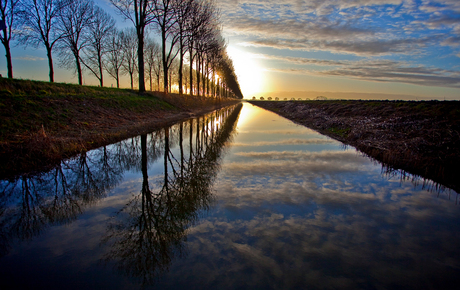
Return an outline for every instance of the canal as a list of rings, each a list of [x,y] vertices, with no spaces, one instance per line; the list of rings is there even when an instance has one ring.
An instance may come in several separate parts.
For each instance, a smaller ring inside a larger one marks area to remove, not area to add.
[[[51,171],[0,181],[0,277],[2,289],[139,289],[382,289],[447,288],[455,284],[460,266],[460,210],[457,193],[422,178],[389,168],[330,138],[247,103],[243,103],[163,129],[90,151],[63,162]]]

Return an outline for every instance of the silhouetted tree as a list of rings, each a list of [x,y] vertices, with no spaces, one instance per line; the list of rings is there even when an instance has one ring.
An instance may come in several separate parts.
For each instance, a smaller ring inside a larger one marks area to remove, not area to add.
[[[83,85],[81,58],[81,52],[89,43],[91,37],[88,36],[93,19],[93,9],[94,5],[92,0],[70,0],[69,4],[63,7],[59,16],[59,30],[63,35],[59,45],[60,53],[64,66],[69,67],[73,67],[72,63],[74,63],[78,79],[78,84]]]
[[[36,48],[40,45],[44,45],[47,53],[49,69],[49,81],[54,83],[54,70],[52,52],[55,44],[60,40],[63,35],[62,31],[57,30],[58,17],[61,12],[61,9],[70,1],[66,0],[22,0],[21,21],[23,21],[23,27],[20,42],[27,45],[30,45]]]
[[[115,21],[111,16],[98,6],[94,6],[92,21],[89,26],[89,31],[88,35],[89,39],[88,44],[83,51],[82,62],[85,66],[99,81],[101,87],[103,87],[104,56],[110,51],[110,36],[114,33]]]
[[[106,64],[105,68],[109,75],[115,79],[117,84],[118,89],[120,85],[120,74],[125,73],[122,69],[123,64],[125,60],[125,56],[123,44],[123,32],[114,31],[110,36],[108,40],[107,46],[107,52],[105,56],[106,60]]]
[[[162,71],[161,70],[161,54],[159,45],[153,40],[152,39],[148,39],[146,43],[145,49],[146,71],[148,72],[149,78],[150,89],[152,92],[153,88],[153,75],[154,73],[157,77],[158,87],[159,89],[159,73],[157,76],[156,72],[158,67],[158,72]]]
[[[135,75],[138,71],[137,62],[138,58],[137,55],[138,47],[136,39],[137,39],[136,33],[134,29],[128,29],[124,31],[122,39],[124,55],[125,55],[124,61],[122,67],[125,72],[129,74],[130,77],[131,89],[134,89],[134,78],[137,76]]]
[[[163,74],[163,80],[164,92],[168,94],[169,85],[168,78],[169,74],[169,70],[175,58],[179,52],[177,49],[175,52],[174,48],[178,41],[179,37],[174,28],[177,21],[177,7],[181,0],[154,0],[154,16],[155,22],[160,33],[162,54]]]
[[[8,78],[13,78],[12,58],[11,54],[10,45],[10,41],[14,38],[13,31],[17,25],[20,0],[0,0],[0,12],[1,16],[0,23],[0,29],[3,33],[0,33],[0,39],[5,49],[6,54],[7,66]]]
[[[186,44],[187,24],[193,16],[192,14],[193,10],[194,2],[196,0],[185,0],[179,2],[176,9],[176,32],[179,37],[178,41],[179,49],[179,55],[178,76],[178,80],[179,94],[182,95],[183,93],[183,69],[184,57],[186,50],[185,48]]]
[[[194,90],[193,77],[193,64],[196,56],[195,49],[195,43],[196,39],[200,33],[200,27],[208,23],[212,16],[211,10],[204,0],[196,0],[191,3],[191,9],[190,13],[191,17],[187,19],[185,23],[186,37],[186,42],[188,47],[189,57],[189,61],[190,65],[189,70],[190,95],[193,95]]]
[[[144,66],[144,44],[145,30],[148,25],[154,21],[154,17],[153,13],[156,1],[148,0],[109,0],[127,20],[128,19],[134,24],[137,38],[137,52],[138,62],[137,66],[139,69],[139,91],[144,93],[145,89]]]

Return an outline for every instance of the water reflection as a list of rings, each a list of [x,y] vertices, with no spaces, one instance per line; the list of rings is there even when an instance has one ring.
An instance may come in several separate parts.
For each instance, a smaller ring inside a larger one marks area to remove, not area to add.
[[[187,244],[194,249],[183,262],[174,264],[160,285],[164,289],[199,288],[203,286],[232,289],[306,289],[396,289],[445,288],[454,284],[460,264],[460,251],[456,245],[460,240],[459,212],[457,206],[442,197],[438,198],[399,176],[382,176],[381,167],[351,148],[344,151],[339,142],[324,142],[323,150],[318,150],[315,143],[306,141],[322,138],[308,129],[291,126],[288,121],[259,113],[268,125],[257,125],[259,131],[251,130],[252,123],[238,125],[239,133],[234,143],[245,145],[234,147],[226,157],[215,186],[218,204],[208,218],[190,229]],[[273,143],[277,139],[302,139],[306,142],[281,142]]]
[[[170,148],[171,128],[164,128],[164,150],[163,155],[164,177],[156,188],[152,190],[148,175],[147,148],[147,136],[141,136],[141,146],[142,188],[140,193],[132,198],[115,216],[108,227],[106,235],[102,242],[110,245],[110,250],[105,256],[105,261],[115,261],[119,270],[126,275],[142,279],[142,285],[153,283],[158,274],[166,270],[175,256],[181,256],[184,252],[183,242],[186,238],[186,229],[195,223],[200,212],[208,208],[213,199],[211,187],[219,168],[219,163],[223,148],[230,138],[241,107],[237,107],[219,129],[223,116],[217,114],[208,120],[202,119],[196,120],[196,129],[193,119],[185,124],[181,123],[177,135],[179,139],[179,156],[175,156]],[[189,152],[184,151],[184,131],[188,131],[189,136],[188,145]],[[193,138],[194,130],[197,132]]]
[[[87,208],[106,196],[123,178],[124,173],[129,170],[141,171],[143,178],[141,194],[135,198],[120,211],[120,218],[128,211],[130,215],[134,215],[133,219],[139,218],[135,225],[143,229],[140,239],[150,242],[152,247],[163,255],[159,264],[167,264],[167,247],[169,243],[179,246],[187,226],[196,218],[197,210],[206,208],[211,198],[210,186],[218,168],[219,158],[224,145],[230,139],[241,106],[219,110],[210,115],[149,134],[140,136],[84,153],[74,159],[66,160],[49,172],[32,175],[25,175],[12,180],[2,180],[0,184],[0,257],[6,255],[16,240],[30,240],[44,232],[50,226],[70,223],[78,218]],[[148,164],[155,163],[160,157],[164,157],[164,181],[158,193],[150,191],[147,170]],[[106,241],[123,236],[122,230],[111,225]],[[183,146],[185,130],[189,133],[189,153],[186,157]],[[180,156],[178,161],[171,150],[178,143],[180,147]],[[158,237],[161,243],[156,244],[154,237]]]
[[[382,171],[382,167],[352,148],[344,148],[341,143],[245,103],[243,107],[231,108],[86,153],[38,176],[24,176],[12,181],[2,181],[0,207],[1,238],[4,256],[0,260],[0,279],[10,281],[14,288],[82,289],[95,288],[134,289],[140,286],[162,289],[209,289],[335,288],[344,289],[443,288],[453,284],[460,265],[458,242],[460,242],[459,208],[442,193],[437,197],[423,188],[431,183],[392,170]],[[24,271],[31,275],[30,279],[23,279]],[[16,242],[26,239],[28,243]]]
[[[1,249],[1,256],[5,255],[10,247],[13,240],[17,238],[21,240],[29,240],[43,232],[49,226],[69,223],[77,218],[87,206],[106,196],[106,192],[115,186],[121,180],[124,164],[120,162],[115,153],[104,147],[87,153],[83,153],[75,159],[64,161],[51,171],[37,175],[25,175],[13,180],[1,181],[0,190],[0,221],[2,234],[0,239]]]

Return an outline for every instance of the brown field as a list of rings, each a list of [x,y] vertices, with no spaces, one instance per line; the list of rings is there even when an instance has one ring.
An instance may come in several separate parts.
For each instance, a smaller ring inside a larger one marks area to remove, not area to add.
[[[398,169],[433,180],[437,183],[460,192],[460,101],[422,101],[418,102],[400,101],[393,101],[329,100],[327,101],[251,101],[250,103],[272,111],[297,123],[307,126],[344,143],[353,146],[378,161],[383,162],[387,169]]]

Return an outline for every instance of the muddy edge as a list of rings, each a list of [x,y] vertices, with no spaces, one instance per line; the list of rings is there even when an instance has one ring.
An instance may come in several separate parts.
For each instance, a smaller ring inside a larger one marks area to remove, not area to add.
[[[248,101],[252,104],[276,113],[281,116],[331,137],[355,148],[376,160],[383,163],[383,169],[387,172],[398,169],[432,180],[436,183],[460,192],[460,182],[458,176],[460,160],[460,102],[448,101],[407,102],[403,101],[331,101]]]

